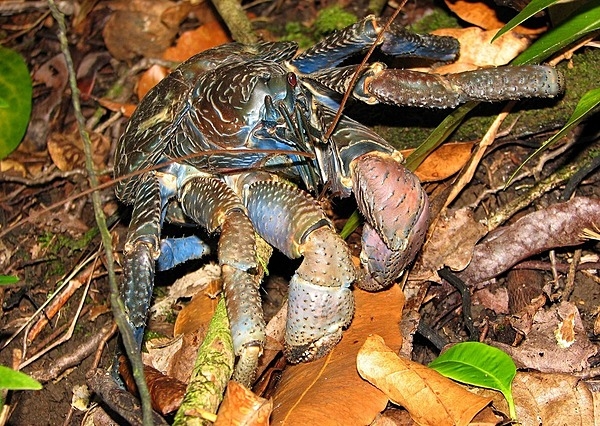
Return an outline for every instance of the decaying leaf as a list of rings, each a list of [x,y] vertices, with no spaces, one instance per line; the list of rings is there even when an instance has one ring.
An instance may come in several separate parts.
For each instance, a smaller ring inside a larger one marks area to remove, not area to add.
[[[490,2],[486,2],[479,0],[446,0],[445,2],[449,9],[462,19],[467,22],[487,30],[500,29],[507,21],[498,16],[499,8]],[[536,34],[545,30],[545,27],[539,28],[531,28],[522,26],[517,26],[514,30],[524,34]]]
[[[430,279],[438,282],[442,281],[435,272],[445,266],[449,267],[453,270],[463,270],[471,260],[473,249],[476,243],[486,232],[486,226],[474,219],[472,208],[463,208],[456,211],[449,217],[442,213],[434,224],[434,232],[425,245],[422,251],[421,259],[416,266],[416,270],[411,275]]]
[[[286,367],[274,398],[274,410],[272,416],[272,425],[329,425],[369,424],[386,405],[388,398],[379,390],[360,378],[356,370],[356,357],[361,345],[369,335],[376,332],[384,335],[393,349],[398,351],[402,343],[398,325],[401,319],[404,299],[401,289],[396,285],[388,290],[376,293],[369,293],[359,290],[354,291],[356,302],[356,313],[352,323],[340,342],[326,357],[313,362]]]
[[[446,179],[458,172],[467,162],[471,155],[471,150],[474,144],[470,142],[462,142],[460,143],[452,143],[444,144],[431,153],[418,167],[415,173],[422,182],[432,182]],[[402,150],[402,155],[406,158],[414,149]]]
[[[589,367],[588,359],[598,353],[598,347],[589,341],[576,306],[567,301],[546,310],[540,310],[534,314],[531,329],[521,344],[515,347],[497,342],[491,343],[509,354],[513,359],[519,368],[526,368],[544,372],[570,373],[577,372]],[[569,329],[571,345],[567,349],[557,342],[555,335],[560,326],[566,320],[570,323],[570,317],[574,328]]]
[[[568,374],[529,372],[517,372],[512,384],[512,390],[517,412],[517,419],[521,425],[568,426],[590,426],[600,424],[599,410],[594,403],[599,394],[588,384],[576,377]],[[481,395],[493,398],[493,405],[498,411],[508,413],[506,401],[500,393],[486,389],[475,389],[474,391]]]
[[[386,346],[381,336],[373,335],[368,338],[359,352],[357,360],[357,368],[361,376],[383,391],[391,401],[406,408],[410,415],[418,424],[435,426],[444,425],[468,425],[478,412],[490,403],[491,399],[481,397],[470,392],[449,379],[421,364],[399,357],[393,350]]]
[[[163,55],[163,59],[180,62],[185,60],[198,53],[213,47],[221,45],[232,41],[228,34],[219,21],[215,20],[207,22],[194,30],[183,32],[178,39],[176,45],[167,49]]]
[[[144,368],[144,373],[148,386],[152,402],[153,408],[164,415],[176,411],[180,405],[186,389],[186,384],[178,380],[163,374],[159,371],[147,365]]]
[[[114,1],[109,4],[115,9],[106,23],[102,32],[106,46],[113,57],[120,60],[132,59],[139,55],[156,58],[160,57],[166,48],[170,46],[179,29],[179,23],[186,17],[189,10],[189,5],[186,1],[176,4],[168,1],[140,0],[121,2]]]
[[[273,406],[273,401],[258,396],[239,383],[231,380],[228,384],[224,399],[217,414],[217,419],[213,426],[269,426],[269,419]]]
[[[83,145],[78,133],[53,133],[50,137],[47,143],[50,156],[52,160],[59,170],[66,171],[85,167],[85,155],[83,151]],[[110,151],[110,140],[102,135],[97,133],[92,133],[90,136],[93,152],[92,154],[95,167],[99,170],[107,169],[107,162]]]
[[[435,68],[436,72],[441,74],[454,73],[485,67],[506,65],[529,46],[530,40],[526,37],[514,32],[508,32],[496,40],[492,44],[491,41],[497,31],[495,30],[486,31],[476,27],[468,28],[442,29],[432,32],[437,35],[451,36],[459,40],[461,47],[460,55],[457,61],[452,63],[443,65]]]

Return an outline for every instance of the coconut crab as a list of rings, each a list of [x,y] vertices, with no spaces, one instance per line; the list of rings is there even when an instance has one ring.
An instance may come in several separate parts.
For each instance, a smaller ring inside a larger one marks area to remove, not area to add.
[[[330,36],[300,55],[294,42],[261,43],[253,46],[232,43],[198,54],[179,66],[143,99],[128,124],[116,150],[115,177],[126,177],[117,183],[116,194],[124,202],[134,206],[124,251],[124,296],[129,322],[140,346],[150,301],[155,268],[164,269],[207,254],[207,247],[199,237],[161,238],[162,222],[191,222],[211,233],[219,232],[218,259],[222,268],[223,288],[238,363],[233,378],[250,384],[265,339],[264,324],[258,290],[261,278],[256,249],[258,237],[291,258],[305,257],[290,282],[285,355],[292,362],[308,361],[324,355],[337,343],[353,315],[352,283],[373,291],[387,286],[399,277],[421,247],[428,223],[428,200],[416,177],[402,166],[402,156],[374,131],[343,115],[329,137],[324,136],[333,122],[340,96],[349,90],[353,98],[371,104],[382,103],[430,107],[452,107],[469,100],[492,101],[536,96],[551,97],[562,91],[562,78],[552,67],[536,66],[494,68],[443,76],[389,68],[377,61],[360,70],[357,65],[339,66],[344,61],[374,44],[384,25],[380,19],[371,16]],[[312,194],[324,187],[343,198],[353,194],[366,221],[363,229],[360,273],[353,265],[349,250]],[[454,38],[413,34],[393,24],[380,40],[379,50],[390,56],[417,56],[444,61],[454,60],[460,47]],[[350,81],[357,72],[356,84],[350,88]]]

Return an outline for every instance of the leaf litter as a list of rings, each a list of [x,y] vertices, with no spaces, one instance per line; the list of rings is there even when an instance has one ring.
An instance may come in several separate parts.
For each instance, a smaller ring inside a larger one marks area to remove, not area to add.
[[[536,255],[555,272],[553,277],[545,276],[543,303],[530,303],[521,313],[528,312],[527,321],[514,328],[521,338],[498,343],[522,366],[541,373],[518,373],[513,386],[518,415],[524,424],[539,418],[560,422],[566,414],[565,406],[580,414],[567,424],[587,424],[598,415],[593,409],[595,391],[571,373],[584,374],[592,368],[597,348],[595,339],[589,339],[591,313],[598,302],[593,292],[587,295],[582,291],[598,280],[592,267],[590,276],[578,271],[574,297],[558,305],[563,273],[556,273],[569,259],[569,249],[547,258],[550,249],[583,244],[578,236],[584,228],[592,229],[597,225],[595,204],[598,194],[595,178],[581,188],[581,197],[557,206],[555,193],[550,193],[542,200],[530,203],[535,207],[523,213],[521,219],[500,227],[497,234],[502,236],[493,248],[497,235],[485,236],[486,215],[505,203],[507,194],[482,199],[475,208],[460,208],[460,203],[469,204],[468,192],[480,191],[479,182],[487,182],[489,170],[503,170],[495,164],[514,166],[524,154],[521,146],[501,154],[494,150],[482,162],[473,187],[467,189],[465,199],[443,212],[435,223],[430,240],[404,288],[409,296],[404,317],[419,311],[427,321],[430,307],[436,302],[440,311],[451,309],[452,293],[444,293],[448,288],[436,274],[437,268],[448,266],[462,274],[468,284],[482,287],[493,297],[502,288],[504,271]],[[401,346],[399,327],[402,315],[402,295],[385,292],[371,295],[357,291],[357,311],[355,319],[338,348],[320,365],[307,364],[284,368],[282,383],[275,389],[273,423],[284,417],[291,424],[333,424],[336,418],[344,424],[369,424],[386,406],[389,397],[358,377],[355,358],[359,347],[373,334],[382,334],[395,355]],[[3,226],[19,216],[26,199],[34,199],[33,209],[48,202],[43,192],[49,191],[59,198],[83,185],[76,180],[57,195],[56,188],[36,190],[33,184],[39,176],[44,176],[46,164],[53,164],[60,170],[78,169],[79,143],[64,124],[69,112],[62,106],[67,78],[60,63],[62,57],[50,43],[48,53],[38,57],[31,55],[38,83],[28,141],[0,165],[3,173],[9,168],[17,170],[24,184],[3,179]],[[139,56],[179,61],[190,55],[190,47],[206,40],[206,34],[226,33],[212,19],[190,29],[189,16],[201,16],[207,8],[191,3],[110,1],[108,9],[98,9],[76,27],[79,34],[93,35],[92,23],[100,11],[107,20],[101,37],[112,57],[128,64]],[[510,34],[489,48],[489,38],[502,24],[495,16],[495,6],[480,7],[481,2],[453,2],[452,8],[461,18],[489,31],[473,27],[462,30],[460,36],[464,47],[462,67],[483,66],[507,62],[529,42],[523,35]],[[200,327],[192,320],[209,311],[205,306],[215,302],[207,298],[197,307],[193,292],[175,292],[162,304],[161,313],[194,297],[181,312],[175,327],[181,336],[160,363],[170,377],[185,378],[192,366],[178,367],[174,359],[189,360],[202,339],[192,330]],[[468,141],[460,146],[445,145],[437,155],[443,160],[423,165],[418,174],[428,183],[433,202],[467,162],[474,141]],[[127,89],[123,97],[107,96],[107,76],[117,71],[113,63],[82,71],[82,85],[97,99],[113,103],[111,109],[119,113],[130,105],[132,89]],[[13,239],[8,241],[1,265],[8,272],[25,270],[29,280],[43,276],[44,271],[19,260],[20,253]],[[452,320],[438,322],[454,342],[464,339],[458,312],[446,314]],[[490,326],[489,339],[500,338],[494,327],[501,325],[500,307],[489,303],[484,326]],[[72,209],[67,215],[46,216],[47,222],[76,221],[91,224],[90,217]],[[139,97],[166,73],[164,68],[138,85]],[[101,170],[110,168],[104,144],[96,151],[100,158],[96,166]],[[254,400],[247,392],[230,386],[233,401]],[[24,395],[14,416],[25,416],[22,407],[32,407],[36,400]],[[98,132],[103,144],[114,142],[119,130]],[[406,408],[416,401],[421,401],[424,419],[434,409],[417,398],[402,403]],[[21,247],[32,247],[40,242],[24,233],[20,241]],[[266,414],[256,414],[261,420],[234,420],[240,424],[263,424]],[[431,357],[431,350],[416,348],[414,358]],[[502,400],[496,396],[492,405],[500,412],[507,413]],[[21,319],[10,311],[2,327]],[[135,23],[141,17],[152,29],[151,33]],[[260,413],[269,403],[259,399],[256,413]],[[89,118],[98,105],[92,102],[86,111]],[[44,221],[38,221],[33,232],[45,229]],[[96,294],[102,294],[102,289],[92,292],[95,303],[102,303]],[[536,28],[518,33],[531,35],[544,29]],[[279,402],[287,391],[291,396],[285,404]],[[5,350],[0,353],[2,363],[8,363]],[[492,416],[480,424],[495,424]],[[64,224],[51,230],[63,230],[70,227]],[[55,411],[66,412],[59,404]],[[490,258],[500,259],[491,266]],[[159,314],[155,322],[165,321]],[[83,50],[82,55],[97,53]],[[589,202],[588,211],[581,206]],[[594,246],[586,246],[593,254]]]

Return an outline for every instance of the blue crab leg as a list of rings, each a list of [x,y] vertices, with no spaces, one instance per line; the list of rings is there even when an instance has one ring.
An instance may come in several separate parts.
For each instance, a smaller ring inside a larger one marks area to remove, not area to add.
[[[245,208],[236,194],[223,182],[214,178],[196,177],[184,184],[178,193],[182,211],[210,232],[220,231],[221,235],[219,240],[218,257],[222,270],[223,286],[226,305],[232,333],[234,351],[239,358],[232,378],[250,387],[254,379],[256,368],[265,340],[265,326],[258,289],[260,285],[261,277],[256,257],[256,248],[255,231],[245,212]]]
[[[295,67],[302,73],[312,73],[324,68],[331,68],[336,66],[352,55],[365,51],[375,43],[385,24],[385,19],[370,15],[355,24],[334,33],[296,57],[291,63]],[[453,60],[458,56],[459,44],[457,40],[451,37],[412,33],[396,23],[392,23],[380,42],[381,50],[387,54],[397,56],[413,56],[445,61]]]
[[[160,184],[154,174],[148,174],[141,177],[139,183],[136,187],[137,192],[128,233],[124,249],[124,257],[123,264],[124,276],[123,297],[129,321],[133,329],[137,345],[141,348],[146,319],[150,304],[154,280],[155,262],[160,253],[161,205]]]
[[[245,188],[243,197],[249,217],[258,233],[268,242],[290,258],[305,257],[290,281],[288,301],[288,312],[285,342],[285,355],[290,362],[309,361],[325,355],[341,338],[343,328],[349,324],[353,315],[354,303],[350,287],[357,275],[347,246],[336,232],[316,201],[306,193],[287,183],[271,180],[259,181],[250,184]]]
[[[175,238],[167,238],[160,241],[160,254],[156,262],[158,270],[162,271],[170,269],[177,265],[193,259],[199,259],[210,253],[210,249],[201,239],[196,236],[187,236],[189,237]]]

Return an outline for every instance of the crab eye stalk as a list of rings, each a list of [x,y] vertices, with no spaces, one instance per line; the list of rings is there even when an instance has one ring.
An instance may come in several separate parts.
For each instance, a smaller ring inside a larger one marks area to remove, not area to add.
[[[295,88],[296,87],[298,82],[296,74],[292,72],[289,72],[287,75],[287,80],[289,85],[293,88]]]

